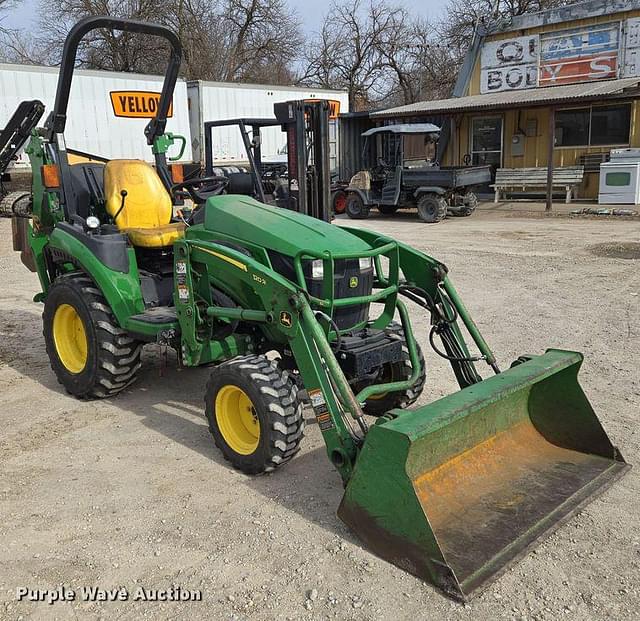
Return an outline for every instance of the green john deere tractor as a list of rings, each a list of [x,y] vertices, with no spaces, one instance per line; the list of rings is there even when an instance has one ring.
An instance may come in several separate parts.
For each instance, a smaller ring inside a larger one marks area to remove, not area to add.
[[[83,20],[72,29],[66,41],[54,109],[43,128],[34,130],[28,148],[34,174],[31,218],[14,216],[14,244],[41,281],[45,342],[54,372],[66,391],[80,398],[113,397],[134,381],[144,343],[161,343],[175,348],[184,367],[210,365],[211,373],[205,392],[205,413],[215,442],[232,465],[246,473],[259,474],[283,465],[297,453],[303,436],[303,403],[311,407],[326,444],[327,455],[343,479],[346,492],[337,513],[375,553],[462,600],[629,468],[606,435],[577,381],[582,355],[558,350],[521,358],[502,372],[440,262],[406,245],[372,231],[339,227],[291,210],[265,205],[245,196],[223,194],[228,179],[215,177],[172,183],[166,152],[177,138],[164,132],[181,56],[180,42],[172,32],[159,25],[102,17]],[[95,27],[163,36],[173,49],[157,112],[146,128],[146,138],[155,156],[155,167],[134,159],[69,165],[63,136],[69,92],[78,42]],[[461,389],[457,393],[411,410],[425,387],[425,360],[413,334],[406,301],[430,313],[430,347],[449,362]],[[189,216],[174,217],[175,205],[187,191],[197,206]],[[476,363],[486,362],[491,376],[482,380]],[[466,332],[480,354],[472,355],[462,333]]]

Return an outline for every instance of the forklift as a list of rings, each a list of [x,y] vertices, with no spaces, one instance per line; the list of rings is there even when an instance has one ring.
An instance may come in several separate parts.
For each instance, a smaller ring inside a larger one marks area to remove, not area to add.
[[[204,165],[204,175],[223,174],[229,178],[228,193],[247,194],[264,203],[275,204],[328,222],[336,211],[336,193],[339,189],[331,183],[330,165],[329,122],[336,114],[337,107],[334,102],[326,100],[301,100],[274,103],[275,118],[243,118],[208,121],[204,123],[205,158]],[[240,132],[249,165],[248,170],[215,165],[216,156],[213,144],[213,129],[218,128],[236,126]],[[272,162],[262,159],[262,130],[268,127],[280,127],[286,137],[286,162]],[[301,184],[307,188],[301,192]]]

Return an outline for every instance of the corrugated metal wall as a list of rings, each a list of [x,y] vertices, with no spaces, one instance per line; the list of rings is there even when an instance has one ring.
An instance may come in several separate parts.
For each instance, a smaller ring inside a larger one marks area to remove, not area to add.
[[[252,85],[206,82],[190,82],[188,87],[194,159],[202,160],[201,148],[204,144],[203,125],[205,121],[220,120],[246,117],[263,118],[270,118],[274,116],[273,107],[274,103],[284,101],[317,98],[339,100],[341,104],[341,112],[348,112],[348,96],[346,92],[328,90],[302,89],[261,85]],[[216,161],[245,161],[247,156],[237,127],[213,128],[213,144]],[[262,155],[268,157],[275,156],[286,143],[285,136],[278,127],[262,129]],[[334,161],[332,168],[336,166],[337,149],[334,145],[333,152]],[[337,137],[334,127],[332,134],[334,144]]]
[[[363,145],[364,141],[361,134],[369,129],[377,126],[381,123],[370,118],[367,112],[347,114],[339,118],[339,179],[349,181],[353,175],[360,171],[376,165],[375,141],[369,141],[370,148],[368,153],[363,154]],[[405,157],[417,157],[434,156],[433,148],[425,146],[424,136],[413,137],[409,136],[405,138]],[[382,124],[392,124],[397,122],[408,123],[432,123],[442,128],[445,119],[441,116],[430,116],[401,119],[400,121],[390,120]]]
[[[109,93],[116,90],[161,91],[162,77],[128,74],[77,70],[74,75],[69,101],[67,126],[65,136],[68,147],[109,158],[133,158],[153,161],[153,156],[144,136],[144,128],[149,120],[116,117],[113,111]],[[54,102],[58,75],[58,71],[52,68],[6,65],[0,64],[0,128],[4,126],[21,101],[29,99],[40,99],[46,105],[45,119],[51,110]],[[173,117],[167,122],[167,131],[189,137],[189,126],[186,83],[179,80],[174,94]],[[189,143],[183,158],[186,162],[191,160],[191,148]],[[23,155],[20,162],[25,165],[27,161]]]
[[[369,117],[368,113],[354,113],[340,117],[338,122],[339,140],[339,179],[349,181],[353,175],[367,167],[371,164],[363,160],[361,134],[376,125]]]

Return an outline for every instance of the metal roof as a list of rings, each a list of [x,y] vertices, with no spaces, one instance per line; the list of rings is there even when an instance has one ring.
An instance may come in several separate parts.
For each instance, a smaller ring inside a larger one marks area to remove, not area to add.
[[[371,119],[397,118],[427,114],[452,114],[477,111],[494,110],[506,108],[525,108],[575,102],[588,102],[611,96],[639,95],[640,78],[627,78],[623,79],[540,88],[527,89],[431,101],[424,101],[376,112],[371,114]]]
[[[364,136],[368,136],[380,133],[409,134],[417,134],[438,133],[442,130],[435,125],[428,123],[416,123],[412,124],[396,124],[373,128],[369,129],[360,135]]]

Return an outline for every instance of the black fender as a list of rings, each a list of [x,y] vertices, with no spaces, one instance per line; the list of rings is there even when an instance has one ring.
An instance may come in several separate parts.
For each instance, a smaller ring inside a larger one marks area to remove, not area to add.
[[[366,206],[370,206],[374,204],[370,199],[370,195],[369,191],[349,186],[344,190],[347,194],[351,192],[358,194]]]
[[[416,200],[423,194],[433,193],[442,196],[446,195],[448,192],[446,189],[439,186],[420,186],[414,191],[413,195]]]

